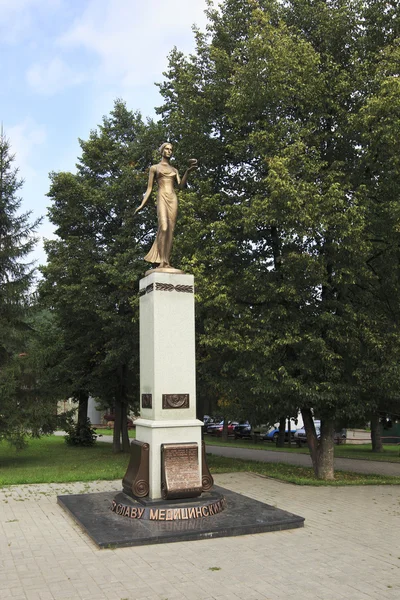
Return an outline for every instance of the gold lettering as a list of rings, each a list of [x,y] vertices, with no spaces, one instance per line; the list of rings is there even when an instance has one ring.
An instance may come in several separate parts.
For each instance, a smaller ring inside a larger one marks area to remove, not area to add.
[[[201,507],[196,507],[195,512],[196,510],[196,518],[201,518],[202,516],[202,511]]]
[[[124,508],[124,513],[123,511],[124,516],[129,516],[130,514],[130,508],[131,507],[127,506],[122,507]]]
[[[144,514],[145,510],[144,508],[139,508],[137,509],[138,513],[138,517],[136,518],[142,518],[143,514]]]
[[[209,508],[209,515],[211,516],[215,514],[214,511],[213,505],[211,503],[208,508]]]
[[[133,507],[132,506],[130,514],[130,518],[134,519],[137,518],[137,509]]]
[[[157,509],[150,509],[150,520],[158,520],[158,516],[159,510]]]
[[[193,507],[194,508],[189,508],[188,511],[188,517],[189,519],[194,518],[195,518],[195,508]]]
[[[115,512],[115,509],[117,505],[114,499],[112,502],[111,510],[114,512]]]
[[[207,506],[203,506],[202,509],[202,516],[205,517],[209,516],[208,506],[207,508]]]
[[[181,511],[181,518],[185,520],[188,519],[188,510],[186,508],[182,508]]]
[[[169,508],[166,512],[166,520],[169,521],[173,520],[173,511],[170,509]]]
[[[177,508],[179,509],[174,509],[173,514],[173,518],[174,520],[178,520],[182,518],[181,515],[181,509]]]
[[[159,520],[165,520],[166,516],[166,511],[165,509],[161,509],[159,510],[159,514],[158,516]]]

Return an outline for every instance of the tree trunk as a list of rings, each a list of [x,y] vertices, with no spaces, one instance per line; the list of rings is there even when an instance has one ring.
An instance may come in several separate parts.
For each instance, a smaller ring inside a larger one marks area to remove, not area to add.
[[[327,480],[334,480],[334,432],[335,428],[333,419],[323,419],[321,422],[321,432],[318,451],[318,469],[316,474],[318,479]]]
[[[228,420],[225,416],[224,419],[224,420],[222,432],[222,439],[225,441],[229,440],[228,439]]]
[[[122,443],[122,452],[129,452],[130,448],[130,442],[128,433],[127,410],[127,405],[125,402],[121,402],[121,421]]]
[[[79,403],[78,408],[78,413],[77,430],[83,427],[85,427],[87,418],[88,408],[88,404],[89,394],[85,391],[82,390],[78,392],[77,397]]]
[[[383,447],[380,429],[379,416],[378,414],[373,414],[371,417],[371,431],[372,451],[376,453],[383,451]]]
[[[113,435],[113,452],[116,453],[121,451],[121,403],[119,399],[116,399],[115,404],[114,415],[115,415]]]
[[[291,446],[291,421],[290,416],[287,421],[288,421],[288,443],[289,449]]]
[[[286,417],[281,417],[279,423],[279,431],[276,444],[277,447],[284,447],[285,439],[285,435]]]
[[[302,413],[310,454],[315,475],[318,479],[329,480],[334,480],[334,419],[325,419],[321,421],[320,439],[318,441],[312,414],[311,409],[303,409]]]

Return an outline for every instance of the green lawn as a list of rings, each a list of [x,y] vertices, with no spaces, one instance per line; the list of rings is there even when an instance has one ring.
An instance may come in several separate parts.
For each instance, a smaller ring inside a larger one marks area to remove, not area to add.
[[[63,483],[67,482],[122,479],[125,473],[129,460],[129,453],[112,454],[112,444],[105,442],[97,442],[92,448],[80,448],[67,446],[61,436],[48,436],[40,439],[31,440],[25,450],[17,452],[6,443],[0,443],[0,486],[33,483]],[[316,480],[311,469],[283,464],[275,464],[231,459],[209,455],[208,460],[212,473],[247,471],[289,482],[304,485],[326,485],[326,483]],[[337,472],[335,482],[329,483],[335,485],[399,484],[400,477],[389,477]]]
[[[67,445],[62,437],[54,436],[48,436],[38,439],[30,440],[27,449],[17,452],[6,443],[0,443],[0,486],[27,483],[47,483],[81,481],[108,480],[122,478],[126,470],[129,460],[129,454],[112,454],[112,444],[104,442],[97,442],[92,448],[80,448]]]
[[[343,444],[334,446],[335,457],[369,460],[373,461],[400,462],[400,445],[385,445],[382,453],[376,453],[372,452],[372,444],[355,445]],[[269,450],[277,452],[291,452],[303,454],[309,454],[308,447],[303,447],[299,448],[293,443],[290,448],[286,443],[285,448],[277,448],[275,444],[271,442],[262,441],[255,443],[249,440],[235,440],[229,437],[228,441],[224,441],[220,438],[208,435],[206,435],[205,440],[207,445],[211,445],[235,447],[264,450]]]

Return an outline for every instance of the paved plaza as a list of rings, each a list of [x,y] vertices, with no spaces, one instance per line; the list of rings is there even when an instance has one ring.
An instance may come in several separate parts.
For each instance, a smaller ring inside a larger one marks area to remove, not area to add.
[[[255,600],[259,599],[328,600],[400,600],[400,486],[375,486],[335,488],[302,487],[279,482],[253,474],[238,473],[215,476],[215,481],[219,485],[305,517],[305,528],[301,529],[236,537],[128,548],[99,550],[56,503],[57,494],[119,490],[119,482],[105,482],[16,486],[0,489],[0,599],[27,600]]]

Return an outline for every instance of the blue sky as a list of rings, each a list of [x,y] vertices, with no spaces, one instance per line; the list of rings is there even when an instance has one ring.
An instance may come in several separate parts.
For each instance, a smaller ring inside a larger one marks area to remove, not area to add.
[[[91,129],[95,128],[110,111],[116,98],[124,98],[130,110],[140,110],[143,116],[154,116],[154,107],[162,103],[155,82],[162,80],[162,73],[167,65],[167,55],[174,45],[185,52],[191,52],[195,46],[191,27],[194,23],[204,30],[206,0],[0,0],[0,50],[2,73],[0,92],[0,119],[16,157],[16,164],[25,183],[21,193],[23,211],[33,210],[32,218],[46,215],[49,200],[46,196],[49,186],[48,174],[52,171],[75,171],[76,160],[80,153],[78,138],[87,139]],[[46,262],[41,239],[52,237],[52,225],[45,219],[39,231],[40,241],[32,257],[40,263]]]

